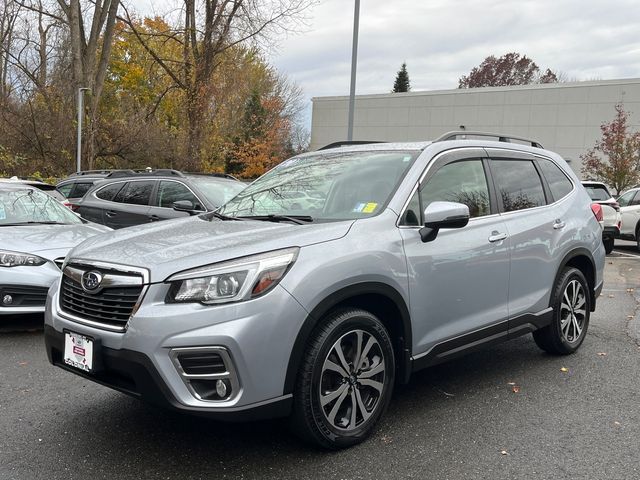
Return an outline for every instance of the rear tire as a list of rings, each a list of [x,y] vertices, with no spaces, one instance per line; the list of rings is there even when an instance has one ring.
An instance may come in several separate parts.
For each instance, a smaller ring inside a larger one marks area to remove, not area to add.
[[[533,332],[533,338],[539,347],[549,353],[559,355],[565,355],[573,353],[578,349],[584,340],[588,329],[590,315],[591,297],[590,290],[586,279],[580,270],[572,267],[567,267],[562,272],[556,283],[552,293],[553,320],[548,326]]]
[[[610,254],[613,251],[614,247],[614,239],[612,238],[606,238],[608,239],[604,239],[603,242],[606,254]]]
[[[389,404],[394,383],[395,362],[392,343],[386,328],[376,316],[364,310],[350,308],[337,311],[327,316],[311,335],[295,387],[293,412],[290,421],[295,434],[306,440],[328,449],[346,448],[361,442],[370,435]]]

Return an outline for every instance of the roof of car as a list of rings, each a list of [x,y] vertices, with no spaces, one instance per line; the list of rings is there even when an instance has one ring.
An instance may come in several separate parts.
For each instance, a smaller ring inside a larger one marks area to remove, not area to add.
[[[3,186],[8,185],[26,186],[30,186],[36,188],[46,190],[51,190],[55,189],[55,186],[46,183],[38,180],[27,180],[14,177],[10,178],[0,178],[0,182],[1,182]]]

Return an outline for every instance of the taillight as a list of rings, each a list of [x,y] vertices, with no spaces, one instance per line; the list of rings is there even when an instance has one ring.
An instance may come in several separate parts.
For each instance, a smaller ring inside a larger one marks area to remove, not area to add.
[[[79,206],[75,204],[69,203],[69,207],[72,211],[77,212],[77,211],[79,208]]]
[[[603,215],[603,211],[601,205],[597,203],[592,203],[591,205],[591,209],[596,218],[598,222],[602,222],[604,218]]]

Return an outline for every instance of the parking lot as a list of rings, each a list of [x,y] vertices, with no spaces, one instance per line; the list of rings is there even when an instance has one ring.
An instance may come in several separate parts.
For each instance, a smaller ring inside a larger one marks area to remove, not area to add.
[[[640,285],[640,254],[627,242],[606,258],[605,286],[583,347],[570,357],[553,357],[541,352],[529,336],[415,374],[410,384],[396,391],[389,410],[375,435],[363,444],[341,452],[325,452],[303,444],[287,432],[285,420],[242,424],[224,424],[160,410],[50,366],[46,361],[39,319],[5,325],[0,341],[0,479],[147,478],[427,478],[450,479],[481,478],[589,478],[626,479],[639,478],[638,439],[640,435],[640,326],[636,315]]]

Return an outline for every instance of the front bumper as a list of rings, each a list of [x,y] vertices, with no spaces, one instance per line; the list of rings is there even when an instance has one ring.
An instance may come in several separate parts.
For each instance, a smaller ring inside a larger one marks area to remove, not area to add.
[[[39,313],[44,312],[48,288],[61,276],[60,270],[52,261],[48,262],[40,266],[22,266],[0,269],[0,316]],[[8,295],[11,299],[10,304],[3,301]]]
[[[296,335],[308,313],[279,285],[263,297],[241,303],[212,306],[196,304],[168,304],[164,302],[167,285],[157,284],[150,286],[139,309],[129,322],[125,332],[114,332],[79,323],[65,317],[58,307],[58,288],[52,288],[49,293],[45,315],[45,339],[48,358],[52,364],[91,380],[152,403],[220,419],[237,420],[252,419],[288,415],[292,399],[290,392],[284,392],[285,376]],[[227,351],[233,364],[237,390],[228,400],[208,401],[198,397],[172,359],[172,352],[193,347],[221,347]],[[70,331],[94,338],[96,370],[88,374],[63,363],[64,331]]]

